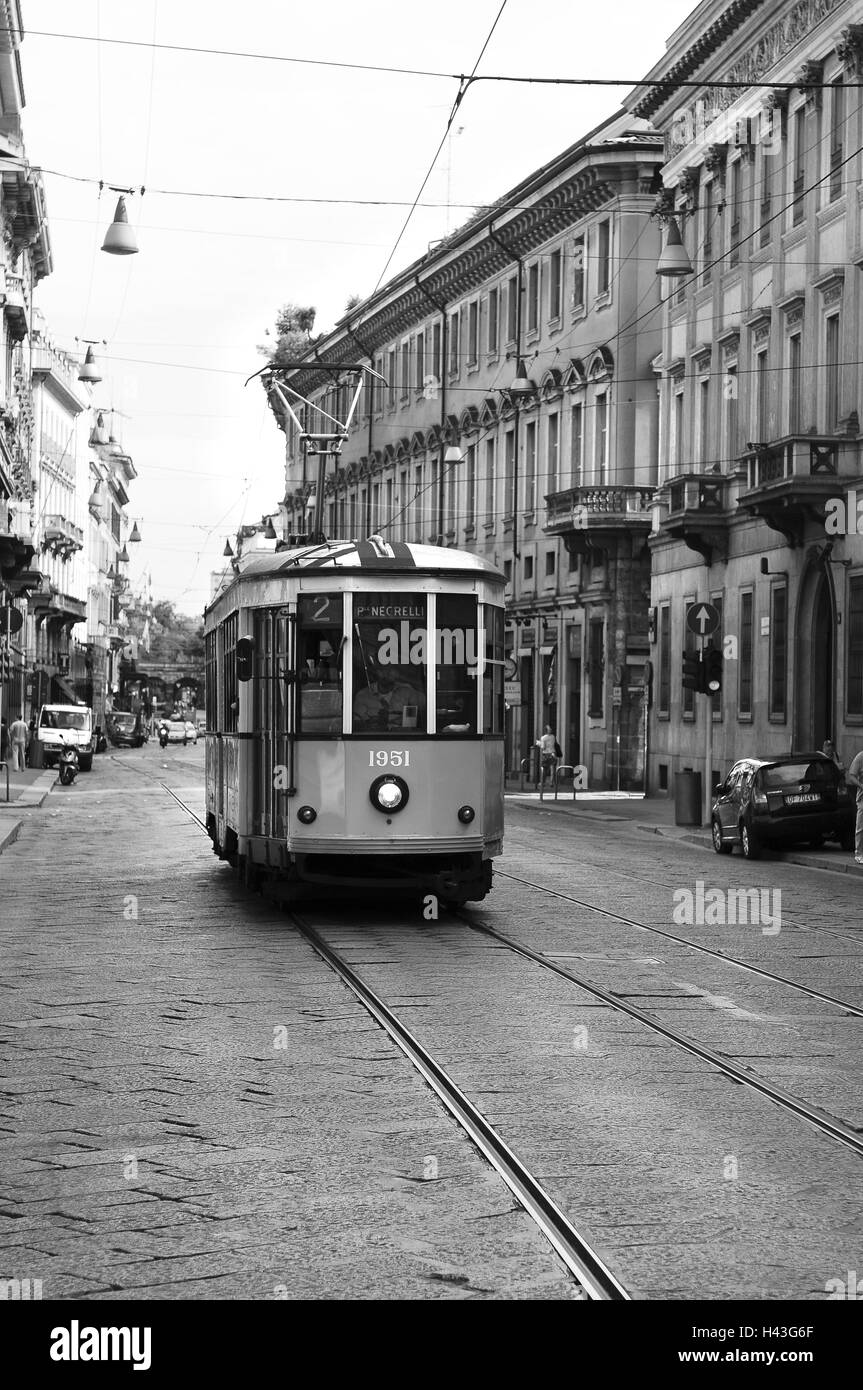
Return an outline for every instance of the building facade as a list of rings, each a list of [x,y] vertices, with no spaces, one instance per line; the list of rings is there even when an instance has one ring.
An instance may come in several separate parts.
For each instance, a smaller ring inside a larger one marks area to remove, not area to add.
[[[319,505],[316,457],[307,457],[296,427],[275,393],[269,398],[286,439],[286,495],[282,517],[285,534],[324,530],[331,539],[372,535],[474,549],[506,574],[507,647],[517,675],[507,716],[507,769],[513,774],[528,765],[545,723],[555,729],[567,764],[586,769],[591,785],[641,785],[646,718],[644,675],[648,649],[650,511],[656,479],[657,392],[652,360],[660,350],[657,223],[651,219],[662,153],[660,141],[644,120],[618,113],[354,308],[308,352],[302,366],[282,374],[286,387],[314,403],[300,412],[305,431],[325,433],[347,413],[351,388],[332,366],[365,363],[378,374],[362,395],[336,467],[331,467]]]
[[[67,703],[76,701],[81,682],[86,681],[88,653],[86,643],[87,590],[84,518],[88,476],[85,395],[77,380],[79,363],[52,344],[38,315],[32,331],[31,375],[34,418],[35,566],[41,574],[40,582],[28,591],[25,653],[28,701],[35,709],[47,702]]]
[[[121,687],[121,669],[124,649],[129,648],[129,635],[123,600],[128,591],[129,540],[128,487],[137,475],[133,461],[106,422],[111,416],[97,410],[90,438],[87,555],[88,580],[87,629],[88,664],[86,680],[80,697],[94,709],[95,722],[103,727]]]
[[[713,720],[712,784],[740,757],[816,748],[831,736],[846,763],[863,743],[863,547],[855,509],[861,496],[861,270],[863,266],[861,80],[863,73],[863,4],[839,0],[705,0],[670,39],[665,56],[627,100],[628,109],[657,124],[665,143],[661,212],[677,215],[693,275],[665,282],[657,483],[652,537],[650,787],[666,792],[676,771],[705,768],[705,720]],[[698,641],[684,626],[686,608],[695,601],[708,601],[720,611],[721,627],[710,640],[724,651],[722,694],[699,695],[682,687],[682,655]]]
[[[18,48],[22,37],[20,9],[15,0],[4,0],[0,8],[0,159],[4,160],[0,181],[0,295],[2,299],[0,333],[0,604],[11,613],[3,625],[10,635],[0,635],[7,678],[0,683],[0,700],[5,718],[26,712],[28,640],[32,640],[32,623],[27,623],[27,595],[42,582],[37,560],[38,476],[34,466],[35,424],[30,371],[33,290],[52,267],[42,179],[27,163],[21,133],[21,114],[24,104]]]

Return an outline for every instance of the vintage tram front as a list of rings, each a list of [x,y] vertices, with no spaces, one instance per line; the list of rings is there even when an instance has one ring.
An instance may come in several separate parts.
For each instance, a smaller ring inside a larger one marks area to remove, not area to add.
[[[481,559],[465,552],[401,543],[386,544],[376,537],[364,542],[320,545],[242,558],[233,581],[205,612],[207,693],[206,818],[215,851],[235,864],[249,884],[267,878],[271,890],[288,899],[322,887],[408,887],[453,903],[481,899],[491,886],[491,860],[501,852],[503,828],[503,575]]]

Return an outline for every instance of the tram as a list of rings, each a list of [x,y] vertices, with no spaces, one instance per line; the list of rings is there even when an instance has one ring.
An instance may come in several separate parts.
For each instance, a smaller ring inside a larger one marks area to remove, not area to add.
[[[240,558],[233,579],[205,610],[206,732],[206,824],[216,853],[233,864],[244,881],[286,901],[360,888],[415,890],[454,905],[482,899],[491,887],[492,859],[502,851],[504,760],[504,576],[486,561],[464,551],[386,541],[376,536],[365,541],[325,542]]]

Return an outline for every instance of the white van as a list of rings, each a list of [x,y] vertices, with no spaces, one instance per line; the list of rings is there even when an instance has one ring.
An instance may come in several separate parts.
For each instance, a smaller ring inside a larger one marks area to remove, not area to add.
[[[58,761],[60,752],[64,744],[77,747],[81,771],[91,771],[95,746],[92,709],[84,705],[45,704],[41,708],[36,737],[43,746],[43,761],[47,767]]]

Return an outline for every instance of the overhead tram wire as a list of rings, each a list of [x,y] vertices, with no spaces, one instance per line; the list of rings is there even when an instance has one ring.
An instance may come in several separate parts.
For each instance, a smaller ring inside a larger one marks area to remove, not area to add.
[[[412,202],[406,199],[379,198],[374,199],[293,195],[240,193],[156,187],[146,185],[146,191],[159,196],[244,202],[267,202],[300,206],[403,207],[433,210],[452,208],[475,213],[479,205],[477,200],[464,203],[445,201]],[[3,154],[0,158],[0,166],[7,164],[75,182],[95,184],[101,189],[127,183],[122,180],[108,180],[30,164],[25,159]],[[505,196],[484,208],[496,217],[509,212],[534,211],[537,204],[507,201]],[[760,203],[760,195],[740,199],[740,207]],[[822,142],[817,135],[806,148],[805,153],[808,157]],[[850,112],[843,119],[842,126],[850,128],[856,113]],[[558,212],[570,205],[565,201],[554,209]],[[850,187],[856,180],[842,180],[844,186]],[[474,76],[472,81],[480,81],[482,76]],[[825,87],[832,84],[815,84]]]
[[[288,64],[401,76],[422,77],[443,80],[464,80],[464,75],[450,71],[307,57],[240,50],[210,48],[202,46],[177,44],[35,29],[27,26],[27,36],[141,48],[153,48],[164,51],[263,62]],[[739,90],[764,89],[795,90],[800,84],[796,82],[779,82],[767,80],[693,79],[629,77],[546,77],[521,74],[482,74],[471,79],[475,81],[551,86],[640,87],[667,88],[672,90],[710,87]],[[843,83],[846,88],[862,88],[863,81]],[[0,34],[18,33],[9,26],[0,25]],[[805,85],[814,88],[827,88],[831,83],[819,82]]]
[[[375,285],[372,294],[376,293],[381,284],[402,240],[423,192],[431,176],[448,137],[460,106],[476,74],[477,69],[484,55],[506,6],[507,0],[502,0],[501,4],[468,78],[460,76],[458,90],[446,124],[445,130],[416,196],[412,203],[394,244]]]

